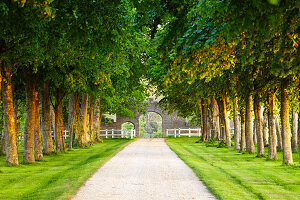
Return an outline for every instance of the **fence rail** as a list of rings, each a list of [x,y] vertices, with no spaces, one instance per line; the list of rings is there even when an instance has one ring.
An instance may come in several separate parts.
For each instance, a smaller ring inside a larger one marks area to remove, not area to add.
[[[122,137],[122,138],[126,137],[130,137],[132,139],[134,137],[136,137],[136,133],[135,129],[131,130],[125,129],[116,130],[113,129],[109,130],[100,130],[100,137],[106,137],[106,138],[110,137],[114,138],[115,137]],[[69,136],[69,131],[64,129],[63,134],[64,139],[67,139]],[[19,140],[24,140],[24,136],[22,134],[20,137],[19,135]],[[52,138],[54,138],[54,135],[52,130]],[[101,132],[105,132],[106,133],[101,133]]]
[[[195,136],[199,136],[200,138],[201,134],[201,129],[190,129],[192,128],[187,129],[183,129],[177,128],[179,129],[166,129],[166,136],[174,136],[176,139],[177,135],[178,137],[183,136],[190,136],[188,137]]]
[[[129,137],[132,139],[134,137],[136,137],[136,130],[134,129],[129,130],[127,129],[113,129],[109,130],[107,129],[105,130],[100,130],[100,137],[106,137],[104,138],[113,137],[111,138],[117,137],[122,137],[120,138]]]

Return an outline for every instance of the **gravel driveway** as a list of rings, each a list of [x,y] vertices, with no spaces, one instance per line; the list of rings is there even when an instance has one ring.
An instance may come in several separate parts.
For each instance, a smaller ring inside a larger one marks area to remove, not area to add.
[[[76,200],[90,199],[115,200],[155,200],[208,199],[216,199],[208,190],[192,171],[167,145],[163,139],[139,139],[129,145],[115,156],[102,167],[81,187],[76,195],[73,199]]]

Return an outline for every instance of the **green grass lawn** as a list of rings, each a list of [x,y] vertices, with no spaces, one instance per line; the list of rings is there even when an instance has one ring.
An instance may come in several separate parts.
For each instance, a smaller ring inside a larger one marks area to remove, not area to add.
[[[5,166],[5,156],[0,156],[0,199],[67,199],[74,195],[77,189],[102,165],[133,140],[126,139],[112,139],[104,140],[104,144],[96,144],[89,148],[85,149],[74,149],[73,151],[45,156],[43,161],[40,161],[33,164],[19,165],[21,166],[13,167]],[[22,153],[20,151],[19,160],[22,161]]]
[[[203,143],[194,143],[200,138],[167,138],[166,141],[170,147],[187,165],[191,167],[198,177],[205,183],[212,193],[216,195],[218,199],[230,199],[234,200],[247,199],[300,199],[300,166],[298,153],[294,153],[293,155],[295,166],[282,166],[282,153],[278,153],[279,161],[272,161],[265,158],[257,158],[255,154],[241,153],[236,151],[232,148],[226,148],[208,147]],[[267,156],[267,147],[266,150],[265,148]]]

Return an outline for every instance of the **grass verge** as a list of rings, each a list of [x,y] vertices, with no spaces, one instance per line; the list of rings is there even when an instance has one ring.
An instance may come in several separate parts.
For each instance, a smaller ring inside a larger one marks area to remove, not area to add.
[[[45,155],[43,161],[39,161],[33,164],[25,164],[14,167],[5,166],[5,156],[0,156],[0,199],[69,199],[84,182],[101,166],[118,152],[121,150],[133,140],[125,139],[104,139],[103,144],[96,144],[89,148],[85,149],[76,149],[62,153],[49,155]],[[20,162],[22,159],[22,152],[20,152],[19,157]]]
[[[268,160],[263,157],[258,158],[255,154],[241,153],[236,151],[232,148],[217,148],[214,146],[207,147],[206,143],[194,143],[200,138],[189,138],[167,138],[166,141],[169,146],[196,174],[206,185],[215,196],[219,199],[229,200],[244,199],[300,199],[300,173],[299,154],[294,152],[293,156],[295,164],[294,166],[286,166],[282,165],[282,153],[278,153],[279,160]],[[265,155],[267,155],[267,149]]]

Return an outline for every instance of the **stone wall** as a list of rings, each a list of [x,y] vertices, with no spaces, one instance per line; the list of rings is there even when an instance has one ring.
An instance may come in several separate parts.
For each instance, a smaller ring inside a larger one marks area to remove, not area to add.
[[[173,114],[168,115],[167,111],[162,110],[158,105],[158,102],[150,98],[149,101],[149,105],[144,108],[146,112],[154,112],[158,114],[162,117],[162,130],[163,136],[166,136],[166,129],[170,129],[179,128],[183,129],[188,128],[198,128],[200,127],[191,126],[186,122],[185,118],[179,117],[178,117],[176,113],[171,113]],[[101,130],[109,129],[121,129],[123,123],[130,122],[133,124],[136,131],[137,136],[139,137],[139,119],[142,114],[136,111],[136,118],[128,118],[120,116],[117,115],[116,120],[116,122],[114,122],[106,124],[101,124]]]

